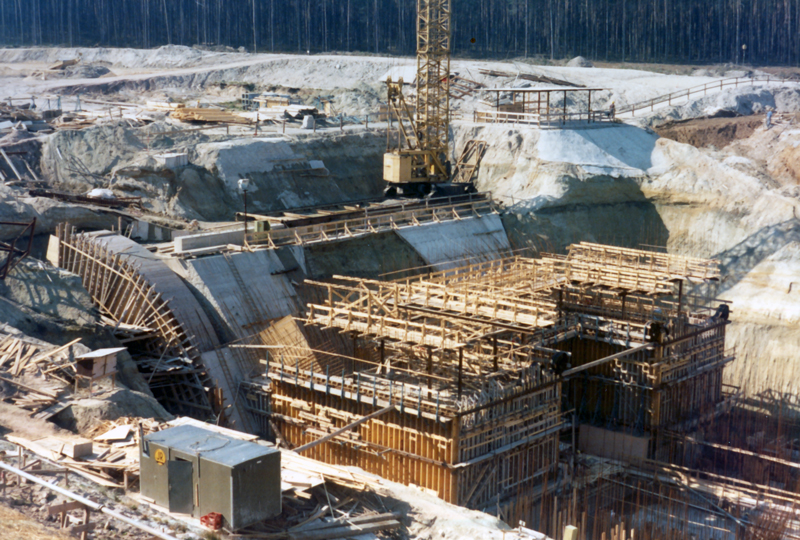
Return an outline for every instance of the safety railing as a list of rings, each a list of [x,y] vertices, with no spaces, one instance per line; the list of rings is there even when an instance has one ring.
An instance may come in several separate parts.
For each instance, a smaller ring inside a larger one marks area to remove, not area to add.
[[[473,122],[478,123],[497,124],[526,124],[541,127],[557,127],[577,123],[586,123],[611,122],[613,118],[609,111],[556,112],[542,113],[509,112],[503,111],[477,111],[473,112]]]
[[[247,235],[248,245],[275,248],[288,245],[303,245],[316,242],[330,241],[430,223],[457,220],[473,217],[480,217],[497,211],[491,196],[486,193],[479,193],[427,200],[421,207],[418,201],[409,202],[407,208],[405,203],[396,206],[394,211],[387,213],[383,210],[377,216],[367,211],[363,217],[345,220],[299,227],[277,229],[261,232],[252,232]]]
[[[640,111],[647,109],[654,110],[655,106],[664,103],[672,106],[672,102],[684,98],[688,100],[691,96],[700,94],[706,95],[711,91],[721,90],[726,87],[753,86],[757,83],[777,83],[782,85],[788,82],[798,83],[798,81],[767,76],[768,77],[755,77],[749,78],[741,77],[729,78],[699,85],[686,89],[677,91],[647,100],[628,105],[622,106],[617,109],[617,114],[632,113],[633,116],[637,110]]]

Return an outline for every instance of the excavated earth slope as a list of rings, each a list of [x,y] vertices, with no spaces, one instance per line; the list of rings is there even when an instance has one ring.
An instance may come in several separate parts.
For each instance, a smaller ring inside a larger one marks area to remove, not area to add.
[[[724,150],[697,147],[661,137],[651,130],[626,124],[567,130],[537,130],[523,127],[459,125],[454,131],[459,145],[472,138],[490,142],[477,182],[478,189],[491,191],[508,206],[503,220],[513,247],[557,251],[579,240],[597,241],[632,247],[663,245],[672,253],[720,259],[724,276],[715,293],[732,303],[734,325],[730,326],[728,344],[739,358],[726,372],[728,382],[754,393],[769,390],[791,393],[800,391],[795,374],[800,374],[800,313],[796,310],[800,292],[800,179],[793,169],[800,144],[800,131],[787,121],[771,131],[744,118],[742,128]],[[700,124],[709,130],[717,121]]]

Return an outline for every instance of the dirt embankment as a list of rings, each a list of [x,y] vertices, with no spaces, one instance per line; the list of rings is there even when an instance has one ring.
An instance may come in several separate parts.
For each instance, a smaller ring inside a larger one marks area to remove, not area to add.
[[[761,126],[765,124],[765,115],[754,115],[743,117],[727,117],[707,118],[667,123],[654,129],[662,137],[701,148],[715,147],[721,149],[735,141],[750,137]]]

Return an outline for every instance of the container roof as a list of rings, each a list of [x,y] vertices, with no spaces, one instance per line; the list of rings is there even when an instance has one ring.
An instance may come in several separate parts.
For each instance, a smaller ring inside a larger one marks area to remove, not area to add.
[[[111,348],[99,349],[76,357],[76,359],[86,359],[99,358],[111,355],[128,349],[125,347],[120,347],[118,348]]]
[[[149,442],[153,442],[188,454],[197,456],[216,463],[232,466],[263,456],[277,452],[277,449],[263,446],[252,442],[236,439],[226,435],[189,425],[182,425],[146,435],[145,440]]]

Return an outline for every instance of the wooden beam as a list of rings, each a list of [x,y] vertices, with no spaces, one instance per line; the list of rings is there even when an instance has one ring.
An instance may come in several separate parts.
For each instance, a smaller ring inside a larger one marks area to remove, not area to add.
[[[1,147],[0,149],[0,154],[5,160],[16,176],[18,180],[22,180],[22,178],[20,174],[6,153]]]
[[[0,377],[0,381],[3,381],[9,383],[29,392],[35,393],[49,398],[57,401],[57,395],[34,388],[30,387],[19,382],[14,380],[3,377]]]
[[[400,522],[394,519],[389,520],[359,525],[335,527],[318,530],[303,531],[291,533],[288,536],[290,540],[329,540],[357,536],[380,531],[395,530],[400,528]]]
[[[395,405],[390,405],[384,408],[347,425],[321,438],[294,449],[294,452],[301,453],[310,449],[318,445],[334,438],[341,434],[362,424],[368,421],[383,415],[395,409]]]

